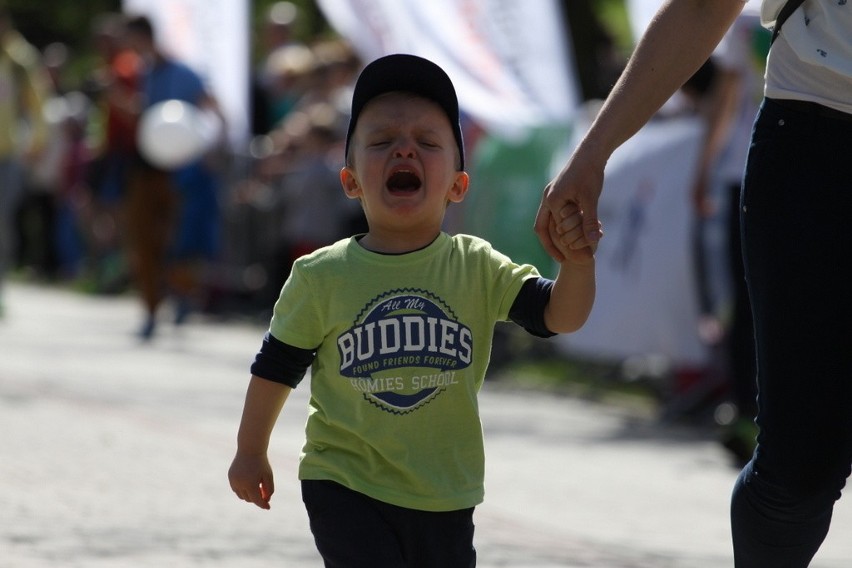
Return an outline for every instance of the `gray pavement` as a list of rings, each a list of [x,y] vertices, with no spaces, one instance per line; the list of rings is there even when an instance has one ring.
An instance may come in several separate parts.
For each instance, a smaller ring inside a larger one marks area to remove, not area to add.
[[[141,314],[133,297],[106,298],[14,283],[4,293],[6,313],[0,327],[0,568],[81,567],[319,567],[298,492],[296,471],[308,389],[299,387],[287,403],[274,433],[270,457],[277,472],[272,511],[261,511],[233,497],[226,480],[251,360],[264,330],[256,326],[217,322],[198,317],[179,329],[166,324],[151,344],[140,344],[133,335]],[[480,567],[718,568],[732,565],[727,522],[728,495],[737,472],[713,440],[695,431],[660,426],[652,417],[624,408],[538,393],[508,391],[488,383],[480,397],[488,457],[486,502],[475,513]],[[832,532],[812,565],[816,568],[852,567],[852,507],[846,498],[837,505]]]

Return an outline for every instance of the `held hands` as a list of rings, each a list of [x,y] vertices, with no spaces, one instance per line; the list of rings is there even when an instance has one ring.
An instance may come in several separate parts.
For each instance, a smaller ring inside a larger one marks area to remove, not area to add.
[[[274,491],[274,485],[272,469],[265,454],[260,455],[250,454],[243,454],[238,452],[233,461],[228,473],[230,485],[236,496],[247,502],[252,503],[263,509],[270,510],[270,500]]]
[[[551,214],[548,223],[548,237],[552,245],[562,257],[560,263],[567,262],[580,265],[585,265],[593,262],[596,243],[590,244],[587,240],[587,233],[597,233],[598,240],[602,234],[600,221],[595,220],[584,220],[584,214],[575,203],[568,202],[555,214]]]
[[[581,147],[574,153],[560,173],[546,186],[535,222],[535,230],[541,243],[550,256],[560,263],[566,260],[580,261],[584,258],[588,259],[592,257],[602,234],[601,225],[597,217],[597,207],[599,196],[602,190],[605,161],[595,159],[593,150],[586,151]]]

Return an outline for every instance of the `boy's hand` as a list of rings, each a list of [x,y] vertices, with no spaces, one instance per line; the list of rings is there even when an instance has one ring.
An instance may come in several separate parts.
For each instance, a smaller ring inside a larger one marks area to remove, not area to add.
[[[589,232],[597,233],[599,239],[602,234],[600,221],[594,221],[594,227],[584,226],[584,218],[583,213],[576,204],[569,202],[564,205],[557,215],[551,217],[548,227],[550,240],[557,249],[565,261],[576,264],[589,264],[594,258],[594,246],[597,242],[590,243],[586,237]]]
[[[229,470],[228,475],[231,488],[240,499],[254,504],[263,509],[270,509],[270,500],[274,491],[274,485],[272,469],[265,454],[258,455],[250,454],[242,454],[238,452],[233,461]]]

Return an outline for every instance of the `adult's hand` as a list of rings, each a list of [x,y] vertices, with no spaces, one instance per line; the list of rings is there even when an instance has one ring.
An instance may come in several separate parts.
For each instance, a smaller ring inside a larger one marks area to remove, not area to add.
[[[567,203],[573,203],[582,211],[584,238],[571,244],[572,248],[588,246],[594,249],[602,234],[598,227],[597,206],[603,183],[604,167],[611,153],[640,129],[672,94],[706,61],[721,38],[743,8],[742,0],[671,0],[664,2],[640,40],[624,71],[610,93],[585,137],[561,171],[545,189],[535,224],[535,230],[546,251],[559,262],[564,258],[551,239],[548,227]]]
[[[558,262],[564,261],[565,257],[553,241],[550,226],[551,221],[558,223],[569,204],[575,204],[583,219],[583,236],[569,245],[573,249],[589,247],[594,251],[603,234],[597,212],[598,201],[602,189],[606,159],[595,156],[593,152],[586,150],[581,144],[559,173],[545,188],[535,222],[535,231],[547,253]]]

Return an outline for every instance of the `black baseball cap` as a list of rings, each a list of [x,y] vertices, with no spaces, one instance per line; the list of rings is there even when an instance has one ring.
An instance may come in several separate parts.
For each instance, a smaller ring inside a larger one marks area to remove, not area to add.
[[[458,147],[460,159],[460,170],[464,170],[464,149],[459,117],[459,107],[455,89],[449,76],[436,64],[424,58],[408,54],[392,54],[372,61],[361,71],[354,89],[349,126],[346,137],[345,156],[349,155],[350,140],[355,129],[359,115],[369,101],[382,94],[397,91],[409,92],[437,103],[447,115]]]

